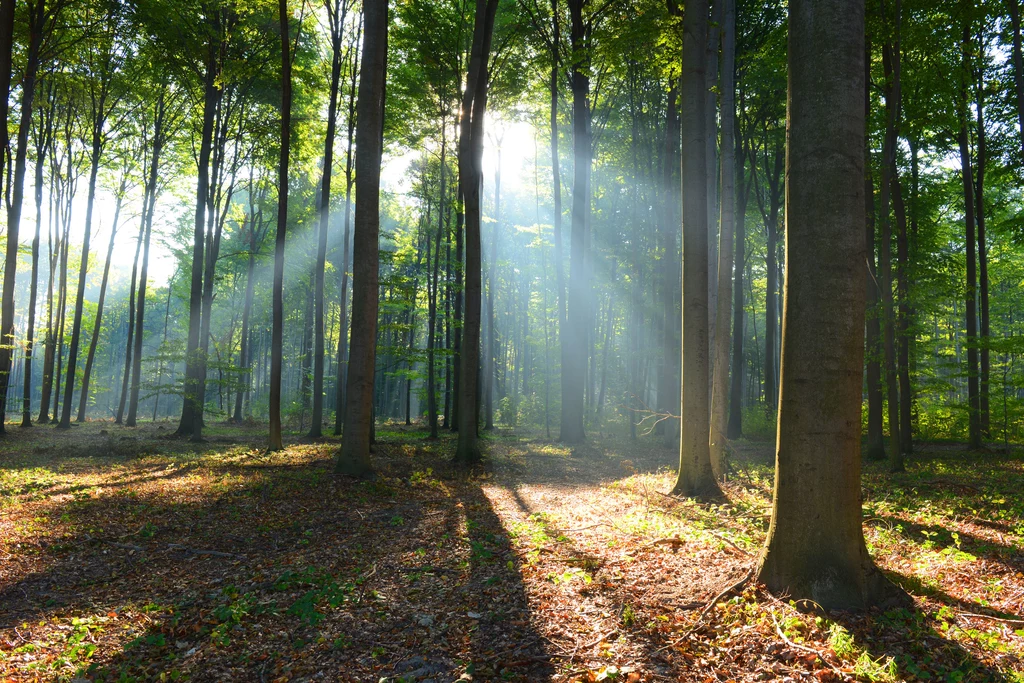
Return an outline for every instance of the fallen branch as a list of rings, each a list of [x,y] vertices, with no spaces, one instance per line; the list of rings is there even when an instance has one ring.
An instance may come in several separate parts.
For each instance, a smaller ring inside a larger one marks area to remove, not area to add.
[[[845,680],[847,675],[840,669],[827,660],[822,652],[808,646],[798,644],[789,639],[782,630],[775,616],[774,612],[770,612],[771,617],[777,634],[786,644],[795,649],[815,655],[818,659],[831,668],[834,672]]]
[[[196,555],[205,555],[230,558],[237,557],[236,554],[212,550],[196,549],[190,548],[179,544],[169,543],[168,548],[172,550],[189,553]]]
[[[1011,624],[1024,624],[1024,620],[1016,619],[1011,619],[976,613],[960,612],[959,616],[979,618]]]
[[[595,640],[584,645],[582,649],[589,649],[597,645],[605,640],[610,638],[618,633],[618,629],[616,628],[601,635]]]
[[[702,624],[705,617],[710,611],[722,598],[744,586],[753,576],[757,565],[755,564],[750,567],[747,572],[740,580],[724,589],[706,604],[691,627],[679,638],[658,650],[658,652],[677,646],[690,637]]]
[[[742,548],[732,541],[731,540],[712,531],[704,530],[706,534],[707,533],[713,536],[719,540],[731,546],[738,551],[747,556],[751,556],[750,552]]]

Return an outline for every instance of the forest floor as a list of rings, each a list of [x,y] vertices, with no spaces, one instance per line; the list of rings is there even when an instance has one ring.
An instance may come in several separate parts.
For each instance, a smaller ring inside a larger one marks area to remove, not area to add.
[[[864,476],[865,530],[870,550],[887,574],[915,597],[915,608],[856,614],[802,612],[750,581],[736,587],[748,575],[767,530],[772,478],[772,445],[739,442],[723,500],[710,504],[669,497],[676,455],[649,436],[636,445],[623,438],[597,437],[585,448],[568,449],[548,440],[500,431],[485,437],[485,464],[468,474],[451,468],[452,438],[430,442],[423,431],[391,426],[378,430],[375,482],[356,482],[331,476],[336,442],[291,442],[283,453],[264,454],[265,428],[212,426],[203,445],[168,438],[173,424],[149,424],[130,431],[99,421],[64,431],[13,428],[0,445],[0,680],[159,681],[676,681],[1024,681],[1024,451],[967,453],[957,444],[922,444],[903,475],[889,475],[881,465],[868,465]]]

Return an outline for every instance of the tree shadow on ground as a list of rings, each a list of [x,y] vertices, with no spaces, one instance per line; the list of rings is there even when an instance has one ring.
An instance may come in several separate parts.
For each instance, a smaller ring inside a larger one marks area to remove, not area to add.
[[[98,491],[35,502],[37,519],[61,520],[54,531],[34,530],[38,546],[0,582],[0,645],[9,656],[0,665],[11,676],[33,671],[105,681],[183,676],[193,680],[269,680],[327,674],[332,680],[454,680],[475,669],[479,679],[540,680],[549,677],[551,668],[527,602],[517,557],[511,552],[501,522],[474,478],[459,473],[435,456],[385,447],[378,449],[376,483],[334,479],[327,457],[295,466],[277,461],[162,478],[152,475],[112,478]]]

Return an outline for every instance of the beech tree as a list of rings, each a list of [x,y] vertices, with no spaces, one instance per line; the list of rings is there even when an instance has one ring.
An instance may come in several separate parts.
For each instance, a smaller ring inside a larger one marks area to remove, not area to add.
[[[789,92],[787,140],[786,265],[782,369],[773,510],[765,550],[759,561],[758,576],[771,590],[830,609],[867,607],[901,600],[902,593],[881,574],[870,558],[863,538],[860,487],[860,418],[863,354],[864,183],[864,0],[791,0],[789,4]]]

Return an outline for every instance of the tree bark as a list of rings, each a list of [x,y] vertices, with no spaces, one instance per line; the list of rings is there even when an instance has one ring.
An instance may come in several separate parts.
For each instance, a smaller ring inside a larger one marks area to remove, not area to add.
[[[978,367],[977,331],[978,325],[976,309],[977,301],[976,218],[975,213],[974,182],[969,145],[968,126],[968,102],[966,81],[970,72],[971,28],[969,20],[965,15],[962,38],[962,78],[959,108],[959,126],[958,143],[960,156],[965,210],[964,214],[966,238],[966,316],[968,399],[969,419],[969,446],[976,450],[982,447]],[[966,11],[970,8],[966,0],[963,4]]]
[[[574,163],[573,167],[572,224],[570,236],[570,263],[567,302],[566,324],[561,328],[562,386],[560,441],[571,444],[581,443],[585,439],[584,420],[584,399],[588,354],[589,308],[589,282],[585,258],[591,199],[592,143],[591,139],[589,31],[582,12],[590,0],[568,0],[571,23],[570,39],[573,58],[570,74],[573,100],[572,113]],[[702,44],[700,58],[704,59]]]
[[[8,207],[7,240],[2,296],[0,300],[0,434],[5,432],[6,410],[15,340],[15,303],[14,299],[19,245],[20,224],[24,194],[28,138],[31,125],[45,12],[43,0],[35,0],[30,6],[29,42],[25,72],[22,81],[22,100],[14,164],[12,198]],[[4,103],[0,107],[4,131],[0,135],[0,144],[3,150],[8,150],[9,135],[6,129],[11,67],[11,50],[13,38],[14,2],[3,1],[0,5],[0,59],[0,76],[4,83],[0,91]]]
[[[198,160],[196,202],[193,234],[192,263],[189,303],[189,315],[182,413],[176,434],[180,436],[188,436],[196,441],[201,440],[201,423],[202,405],[205,399],[202,394],[200,337],[203,299],[203,271],[205,247],[205,221],[210,185],[210,161],[216,112],[223,92],[219,85],[220,67],[221,17],[219,12],[213,12],[210,18],[213,24],[211,39],[207,48],[204,87],[203,116]]]
[[[114,218],[111,228],[111,233],[102,276],[95,321],[83,375],[76,422],[82,423],[86,421],[86,414],[88,401],[90,380],[97,347],[102,328],[102,319],[111,262],[122,204],[126,186],[126,179],[127,169],[122,179],[115,206]]]
[[[791,0],[789,4],[789,80],[786,230],[785,322],[775,483],[772,520],[758,570],[760,580],[773,591],[800,600],[810,599],[825,609],[858,609],[899,599],[899,592],[874,566],[863,539],[860,482],[860,423],[863,358],[864,166],[865,122],[863,116],[864,60],[864,0]]]
[[[336,473],[362,477],[371,474],[370,456],[376,351],[379,271],[379,197],[385,93],[386,62],[388,35],[388,0],[363,0],[364,25],[362,50],[363,62],[360,74],[355,141],[356,155],[355,159],[356,195],[354,225],[352,331],[348,371],[343,438],[335,467]]]
[[[721,208],[716,331],[714,354],[710,441],[712,467],[717,478],[721,479],[725,475],[727,464],[726,438],[728,411],[730,330],[735,213],[735,92],[734,73],[735,51],[735,0],[718,0],[723,6],[721,105],[722,149],[721,170]],[[742,335],[742,318],[734,334]]]
[[[275,245],[274,276],[272,294],[273,318],[271,348],[271,372],[269,406],[269,451],[283,450],[281,415],[281,388],[283,361],[283,343],[284,313],[283,290],[285,247],[287,233],[289,160],[291,132],[292,85],[288,1],[279,0],[280,35],[282,54],[280,122],[280,150],[278,172],[278,206]],[[326,238],[325,231],[321,238],[322,244]]]
[[[330,214],[331,187],[341,69],[341,48],[343,29],[348,7],[348,1],[334,0],[333,10],[327,0],[330,23],[332,50],[332,62],[327,127],[325,139],[320,198],[317,261],[315,276],[315,302],[314,325],[315,349],[313,355],[313,381],[310,438],[322,437],[324,379],[325,335],[324,323],[326,316],[326,307],[324,291],[325,270]]]
[[[985,59],[983,53],[979,60],[976,108],[977,126],[976,149],[976,210],[978,249],[978,263],[980,318],[980,349],[979,426],[983,437],[988,437],[990,430],[990,338],[988,257],[987,252],[985,216],[985,177],[987,154],[984,91],[984,69]],[[979,44],[984,51],[984,46],[979,38]]]
[[[161,92],[155,105],[153,148],[146,188],[149,195],[149,201],[143,217],[145,228],[143,239],[143,258],[139,278],[135,321],[134,350],[132,354],[132,376],[128,411],[125,425],[132,428],[136,425],[141,384],[142,355],[148,268],[153,220],[157,195],[158,172],[164,140],[165,93]]]
[[[683,218],[683,311],[680,461],[678,474],[673,493],[690,496],[714,496],[720,492],[711,464],[709,441],[710,413],[708,389],[709,372],[708,303],[708,243],[706,139],[704,50],[708,31],[708,0],[687,0],[684,4],[681,126],[683,133],[682,156]]]
[[[469,112],[469,116],[463,116],[459,144],[460,185],[464,194],[466,255],[465,282],[465,314],[461,341],[458,428],[459,433],[455,459],[461,465],[468,465],[481,460],[478,435],[481,305],[482,292],[481,253],[481,203],[482,171],[481,164],[484,140],[484,122],[488,89],[488,62],[498,0],[476,0],[473,43],[468,67],[467,84],[463,97],[463,112]]]
[[[901,106],[901,75],[899,35],[897,27],[897,38],[894,45],[887,39],[883,47],[883,64],[886,78],[885,91],[886,124],[880,184],[880,213],[882,229],[878,268],[878,283],[881,293],[885,380],[889,434],[888,456],[890,471],[899,472],[904,470],[900,423],[899,382],[896,367],[895,316],[893,296],[892,257],[892,221],[890,211],[892,172],[895,162]],[[896,0],[896,26],[900,21],[900,1]]]

